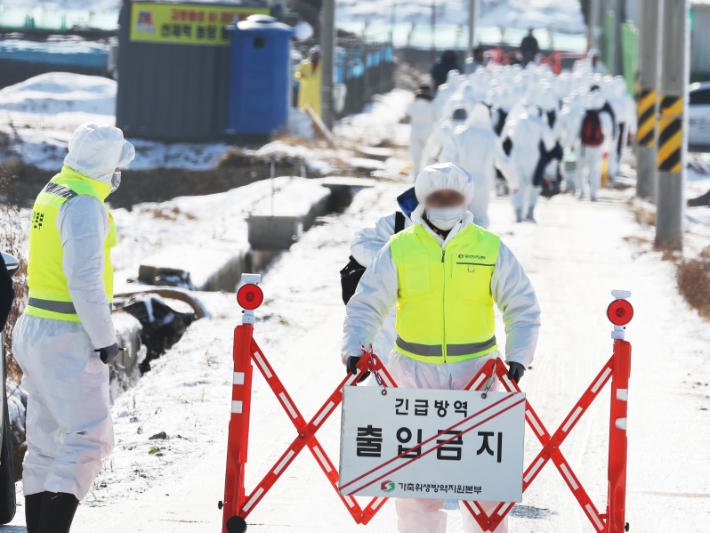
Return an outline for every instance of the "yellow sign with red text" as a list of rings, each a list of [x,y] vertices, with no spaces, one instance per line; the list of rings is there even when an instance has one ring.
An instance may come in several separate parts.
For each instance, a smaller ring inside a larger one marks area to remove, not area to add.
[[[223,5],[219,6],[211,5],[136,2],[132,3],[130,34],[130,42],[137,42],[221,46],[228,46],[230,41],[226,28],[233,23],[236,17],[238,21],[254,14],[269,14],[269,8],[259,8]]]

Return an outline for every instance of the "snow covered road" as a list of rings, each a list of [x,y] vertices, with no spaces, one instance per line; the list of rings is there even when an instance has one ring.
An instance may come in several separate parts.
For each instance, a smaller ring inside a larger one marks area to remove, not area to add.
[[[636,237],[643,233],[617,195],[611,191],[596,205],[560,196],[539,206],[537,225],[512,223],[512,211],[507,199],[493,199],[490,211],[492,226],[518,256],[533,281],[544,315],[536,359],[521,384],[549,431],[554,431],[611,354],[610,326],[604,314],[614,288],[631,290],[636,314],[626,334],[633,347],[629,413],[629,484],[627,516],[632,531],[702,533],[710,532],[710,358],[708,328],[675,292],[674,267]],[[231,379],[231,334],[240,317],[233,295],[215,293],[203,295],[214,319],[196,323],[178,345],[155,364],[138,386],[121,397],[114,408],[117,446],[86,503],[79,510],[73,532],[219,532],[221,516],[216,504],[222,497]],[[310,230],[269,272],[262,283],[267,303],[256,313],[265,320],[257,324],[255,337],[303,414],[309,419],[344,375],[339,356],[343,312],[338,272],[348,259],[347,247],[353,232],[394,208],[394,198],[403,185],[385,184],[360,192],[346,213]],[[249,532],[396,532],[396,517],[390,501],[365,530],[353,522],[310,454],[304,451],[249,517]],[[592,532],[592,527],[555,469],[548,464],[511,515],[511,532]],[[602,513],[605,499],[609,395],[605,391],[581,420],[561,449]],[[261,376],[255,378],[247,488],[253,487],[295,437],[295,431]],[[335,413],[318,436],[334,462],[338,459],[339,413]],[[19,506],[17,520],[0,531],[24,532],[24,508]],[[530,461],[541,447],[527,431],[526,462]],[[462,531],[459,511],[449,511],[449,531]],[[170,439],[148,440],[163,430]]]

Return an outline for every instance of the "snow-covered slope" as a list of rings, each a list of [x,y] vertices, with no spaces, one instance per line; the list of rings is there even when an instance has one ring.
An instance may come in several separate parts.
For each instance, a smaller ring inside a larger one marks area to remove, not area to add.
[[[62,72],[52,72],[39,75],[15,85],[0,89],[0,110],[11,111],[18,111],[51,115],[68,112],[101,115],[114,115],[117,84],[114,80],[97,76],[88,76]]]
[[[518,28],[522,29],[533,28],[550,28],[567,32],[583,32],[585,28],[580,5],[578,0],[559,1],[555,0],[481,0],[478,26],[482,28],[495,27]],[[338,0],[336,14],[338,21],[345,22],[361,21],[371,23],[390,22],[394,2],[383,2],[376,0]],[[396,3],[396,20],[402,23],[422,25],[430,25],[432,10],[432,0],[411,0]],[[436,2],[437,24],[467,25],[468,17],[468,2],[446,2],[440,0]]]

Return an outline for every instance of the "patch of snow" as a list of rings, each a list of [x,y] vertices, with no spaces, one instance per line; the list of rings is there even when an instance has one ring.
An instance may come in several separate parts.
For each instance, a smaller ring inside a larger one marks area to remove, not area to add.
[[[168,143],[138,139],[128,139],[134,146],[136,150],[136,158],[126,168],[133,170],[141,170],[161,167],[170,168],[180,168],[194,170],[202,170],[214,168],[230,146],[226,143]]]
[[[70,112],[113,116],[115,112],[115,102],[117,87],[116,81],[104,77],[80,75],[62,72],[52,72],[39,75],[17,84],[0,89],[0,110],[7,111],[17,111],[48,115],[53,115]]]
[[[337,122],[333,129],[334,133],[337,137],[355,142],[362,142],[366,145],[376,146],[387,140],[403,146],[408,145],[410,129],[408,124],[400,123],[405,117],[408,104],[413,100],[414,96],[412,92],[400,89],[395,89],[389,93],[381,95],[375,95],[372,102],[366,105],[362,113],[348,116]]]
[[[246,218],[250,215],[271,215],[271,180],[257,182],[222,193],[202,196],[176,198],[168,202],[139,204],[130,211],[123,209],[111,210],[117,225],[119,241],[112,255],[115,273],[116,293],[128,288],[125,279],[137,277],[139,264],[180,269],[189,272],[195,287],[203,287],[217,271],[233,259],[244,256],[250,250]],[[329,190],[322,186],[318,180],[295,177],[279,177],[274,180],[275,194],[273,200],[274,214],[285,216],[305,216],[312,207],[329,194]]]
[[[311,171],[320,173],[322,175],[328,174],[332,169],[331,165],[326,161],[315,156],[314,151],[302,145],[291,145],[287,144],[282,141],[274,141],[263,146],[256,151],[254,155],[267,158],[271,156],[278,159],[285,158],[303,159]]]

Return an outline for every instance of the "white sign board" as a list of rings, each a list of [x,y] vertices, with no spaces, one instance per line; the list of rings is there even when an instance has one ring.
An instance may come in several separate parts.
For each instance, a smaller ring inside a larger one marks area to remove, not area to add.
[[[346,386],[344,390],[342,424],[339,489],[341,494],[350,495],[502,502],[522,502],[525,414],[525,393],[488,392],[485,399],[481,391],[459,391]]]

